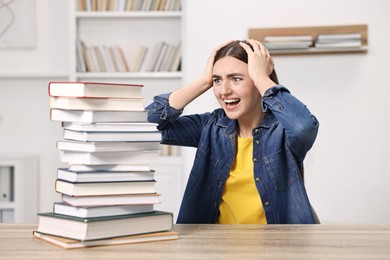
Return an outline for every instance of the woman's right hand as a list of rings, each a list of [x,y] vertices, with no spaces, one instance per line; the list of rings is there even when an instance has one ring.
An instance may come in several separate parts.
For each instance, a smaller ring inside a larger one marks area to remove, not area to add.
[[[221,44],[214,48],[212,53],[209,58],[204,72],[203,77],[205,81],[209,87],[210,89],[213,85],[213,69],[215,57],[218,51],[225,46],[230,43],[234,41],[235,40],[230,40],[226,42],[222,44]]]

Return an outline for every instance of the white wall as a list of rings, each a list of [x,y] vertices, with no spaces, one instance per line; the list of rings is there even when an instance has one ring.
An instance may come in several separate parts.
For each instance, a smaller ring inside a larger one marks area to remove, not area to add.
[[[306,159],[306,184],[311,200],[323,223],[390,223],[390,176],[387,161],[390,154],[387,148],[390,144],[387,131],[390,126],[390,102],[386,102],[390,94],[388,75],[390,52],[388,45],[390,38],[388,33],[390,2],[386,0],[319,0],[315,1],[303,0],[288,1],[280,0],[269,1],[259,0],[233,1],[219,0],[186,1],[187,12],[185,26],[185,81],[187,82],[199,76],[212,49],[217,45],[229,39],[247,39],[247,29],[255,27],[272,27],[368,24],[368,54],[331,55],[275,57],[276,68],[281,82],[289,88],[293,94],[300,98],[318,118],[320,122],[320,130],[316,143]],[[208,92],[208,96],[196,102],[186,112],[193,113],[211,109],[216,103],[212,94]],[[193,157],[193,151],[187,151],[188,161]]]
[[[386,162],[390,141],[386,134],[390,119],[387,115],[390,105],[386,98],[390,95],[386,75],[390,56],[388,31],[390,2],[386,0],[317,0],[275,1],[253,0],[239,1],[215,0],[211,1],[203,0],[192,1],[184,0],[186,5],[183,31],[185,83],[191,81],[202,73],[208,56],[216,45],[229,39],[245,39],[249,27],[272,27],[359,24],[369,24],[369,54],[275,57],[276,66],[281,82],[303,101],[318,118],[321,124],[318,138],[306,161],[306,185],[312,202],[324,223],[390,223],[390,180]],[[54,144],[62,135],[60,124],[49,121],[48,112],[47,84],[49,80],[65,79],[68,70],[67,31],[67,1],[55,0],[37,0],[37,48],[33,50],[0,50],[0,154],[34,154],[40,156],[40,211],[51,210],[52,204],[59,197],[54,191],[55,172],[60,163]],[[186,112],[194,113],[212,109],[217,105],[212,94],[208,93],[190,106]],[[186,171],[190,170],[193,149],[186,149]],[[26,77],[26,75],[40,75],[40,77]]]

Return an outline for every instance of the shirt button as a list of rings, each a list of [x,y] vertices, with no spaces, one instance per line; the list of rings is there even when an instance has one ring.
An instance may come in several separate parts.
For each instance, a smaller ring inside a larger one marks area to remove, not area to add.
[[[257,177],[255,180],[256,182],[260,182],[260,178]]]
[[[253,161],[256,162],[257,162],[257,158],[253,158]]]
[[[259,129],[255,129],[255,133],[258,133],[259,131]]]
[[[259,140],[255,140],[255,143],[258,144],[261,142]]]
[[[266,207],[267,206],[269,205],[269,201],[267,201],[264,203]]]

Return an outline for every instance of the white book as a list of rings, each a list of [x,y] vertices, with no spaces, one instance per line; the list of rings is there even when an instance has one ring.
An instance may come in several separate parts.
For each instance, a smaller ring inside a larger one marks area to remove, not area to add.
[[[150,181],[154,180],[154,176],[155,172],[153,170],[149,171],[98,171],[78,172],[70,171],[66,168],[57,168],[57,177],[58,179],[70,182],[104,182],[127,181]]]
[[[111,83],[105,82],[49,82],[48,87],[49,96],[60,97],[85,97],[108,98],[143,98],[142,91],[143,85],[137,84]]]
[[[283,35],[279,36],[266,36],[263,38],[263,42],[265,43],[282,42],[311,42],[313,41],[313,37],[310,35],[294,35],[288,36]]]
[[[312,46],[312,42],[270,42],[268,43],[264,43],[264,44],[269,50],[286,49],[307,49],[311,47]]]
[[[159,124],[146,122],[144,123],[95,123],[89,124],[73,122],[63,122],[62,127],[66,129],[77,131],[100,132],[137,132],[137,131],[150,132],[158,131],[157,126]]]
[[[71,122],[89,123],[104,122],[147,122],[147,111],[110,111],[72,110],[54,109],[50,109],[50,119],[54,121]]]
[[[59,140],[61,141],[57,141],[57,149],[61,150],[65,150],[85,152],[100,152],[123,151],[132,151],[153,150],[160,150],[160,141],[151,141],[129,142],[100,142],[64,140]]]
[[[156,193],[150,193],[146,194],[130,194],[116,195],[94,196],[70,196],[62,193],[62,200],[67,203],[74,206],[93,206],[116,205],[128,205],[151,204],[160,204],[160,195]]]
[[[111,182],[89,183],[73,183],[57,179],[55,183],[55,188],[56,192],[72,196],[87,196],[110,195],[133,194],[156,193],[155,186],[155,181],[141,181],[119,182]]]
[[[135,214],[153,212],[153,204],[133,205],[126,205],[104,206],[83,206],[77,207],[64,203],[60,203],[56,202],[58,203],[54,203],[53,210],[54,213],[83,218],[101,217],[119,215]]]
[[[143,111],[144,109],[143,98],[127,98],[123,99],[113,98],[87,98],[65,97],[50,97],[50,108],[72,110],[94,110],[96,111],[100,110],[113,111]]]
[[[70,171],[78,172],[99,171],[151,171],[151,169],[150,165],[146,164],[109,164],[93,165],[74,164],[70,165],[68,169]]]
[[[362,35],[359,33],[340,33],[338,34],[319,34],[317,38],[317,42],[331,42],[350,41],[359,41],[359,43],[362,39]]]
[[[76,131],[64,129],[64,139],[69,140],[83,141],[94,142],[139,142],[144,141],[142,142],[153,141],[160,142],[162,138],[162,135],[160,131],[152,132],[94,132]],[[134,150],[136,147],[134,145]]]
[[[315,46],[316,48],[323,49],[335,49],[354,48],[358,48],[362,47],[362,43],[359,41],[343,41],[341,42],[336,42],[330,43],[332,42],[324,43],[316,43]]]
[[[82,152],[76,151],[60,150],[60,160],[67,163],[72,164],[84,164],[88,165],[107,164],[146,164],[158,161],[159,150],[132,151],[106,152]]]

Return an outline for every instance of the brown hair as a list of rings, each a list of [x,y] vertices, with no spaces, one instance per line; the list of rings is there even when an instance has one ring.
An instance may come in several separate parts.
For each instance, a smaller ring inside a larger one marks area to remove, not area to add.
[[[250,47],[253,51],[253,48],[251,44],[246,41],[238,41],[238,40],[230,43],[226,45],[217,51],[216,56],[215,54],[214,64],[220,59],[224,57],[229,56],[236,58],[246,63],[248,63],[248,56],[245,50],[239,43],[242,42],[250,46]],[[269,76],[271,80],[277,84],[279,84],[279,83],[275,69],[273,69],[273,70]]]

